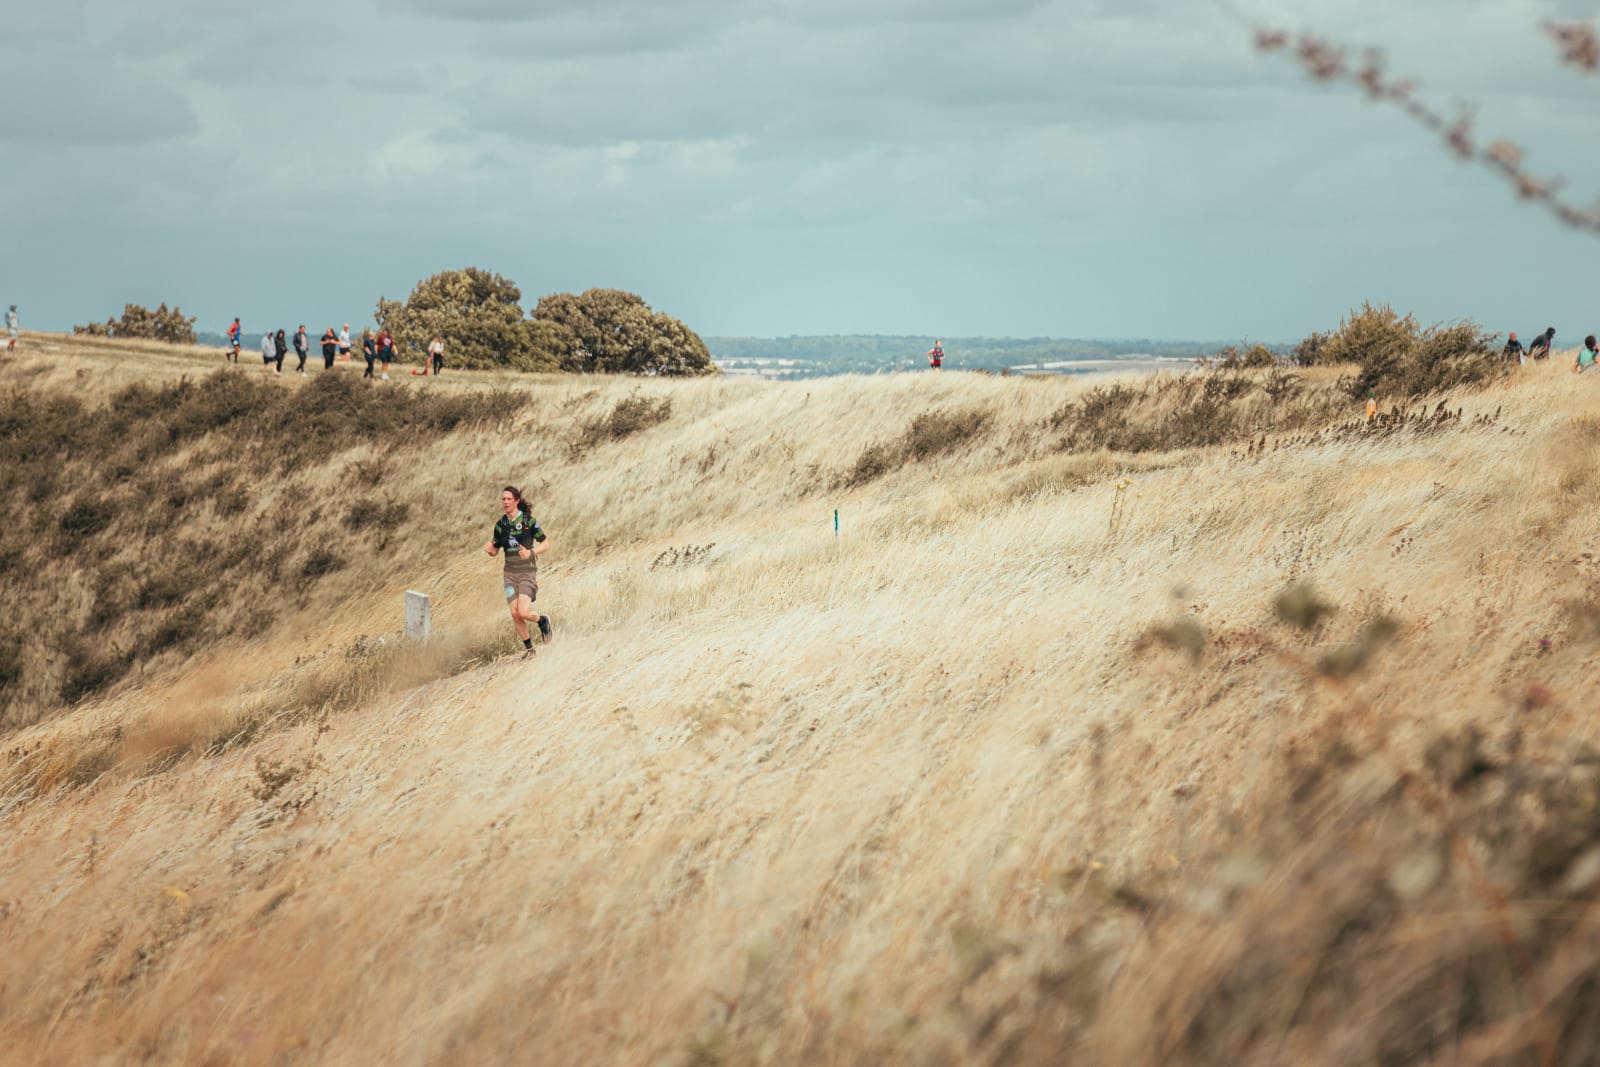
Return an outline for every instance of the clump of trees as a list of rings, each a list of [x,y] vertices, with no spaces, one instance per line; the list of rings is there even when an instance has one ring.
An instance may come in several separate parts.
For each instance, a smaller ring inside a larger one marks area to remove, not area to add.
[[[404,303],[379,297],[375,321],[394,335],[398,355],[422,358],[433,336],[444,340],[450,366],[481,369],[501,368],[522,371],[557,371],[561,361],[553,331],[526,318],[521,304],[522,294],[513,282],[491,271],[472,267],[443,271],[419,282]]]
[[[1248,345],[1226,346],[1201,362],[1205,365],[1214,365],[1223,370],[1266,369],[1277,367],[1282,359],[1268,346],[1258,343]]]
[[[571,372],[682,376],[708,373],[716,370],[705,344],[695,332],[670,315],[653,311],[639,296],[622,290],[594,288],[580,294],[558,293],[540,298],[533,313],[535,321],[552,326],[561,355],[561,370]]]
[[[617,289],[590,289],[580,294],[558,293],[540,298],[530,316],[524,316],[521,291],[513,282],[492,272],[472,267],[444,271],[420,282],[404,302],[379,298],[375,321],[394,335],[400,356],[421,358],[434,335],[443,339],[451,366],[475,368],[502,368],[527,371],[685,375],[711,373],[716,369],[700,336],[674,317],[651,309],[640,296]]]
[[[164,303],[153,311],[140,305],[130,303],[125,306],[121,319],[107,319],[104,323],[73,326],[74,335],[156,340],[176,344],[194,344],[196,340],[194,329],[195,317],[183,315],[177,305],[170,308]]]
[[[1388,305],[1367,303],[1351,311],[1333,333],[1314,333],[1295,347],[1294,360],[1301,366],[1354,364],[1358,370],[1349,382],[1350,394],[1360,397],[1373,390],[1389,396],[1414,397],[1451,388],[1482,384],[1504,372],[1509,365],[1496,348],[1498,336],[1469,321],[1437,324],[1423,328],[1412,315],[1401,316]]]

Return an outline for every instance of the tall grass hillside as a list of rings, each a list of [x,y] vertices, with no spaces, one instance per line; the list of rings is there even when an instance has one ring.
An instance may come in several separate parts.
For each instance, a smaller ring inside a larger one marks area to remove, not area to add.
[[[35,1063],[1582,1064],[1600,1049],[1600,732],[1592,713],[1600,655],[1599,378],[1569,374],[1569,358],[1515,371],[1477,364],[1431,392],[1391,361],[1375,420],[1363,417],[1362,364],[1219,369],[1104,380],[919,374],[784,382],[463,375],[363,383],[348,364],[290,381],[195,350],[37,336],[0,366],[0,557],[8,610],[0,622],[0,1062]],[[524,488],[550,538],[538,594],[556,640],[521,659],[485,542],[506,483]],[[400,633],[404,590],[432,597],[435,639],[413,646]]]

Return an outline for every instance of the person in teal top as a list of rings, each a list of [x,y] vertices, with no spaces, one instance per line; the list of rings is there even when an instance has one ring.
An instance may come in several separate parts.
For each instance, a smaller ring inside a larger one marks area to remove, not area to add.
[[[1600,354],[1596,347],[1596,336],[1591,334],[1584,339],[1584,346],[1577,355],[1574,367],[1575,372],[1582,373],[1595,367],[1597,358]]]

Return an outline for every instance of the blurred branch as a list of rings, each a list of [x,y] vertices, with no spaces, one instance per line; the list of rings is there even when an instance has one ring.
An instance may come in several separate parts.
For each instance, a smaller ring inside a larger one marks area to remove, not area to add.
[[[1293,37],[1287,32],[1258,26],[1253,35],[1258,52],[1290,54],[1315,81],[1348,84],[1360,88],[1371,100],[1396,106],[1425,128],[1441,136],[1452,153],[1464,161],[1482,165],[1506,180],[1521,198],[1538,203],[1568,226],[1600,235],[1600,205],[1585,210],[1561,195],[1564,179],[1538,177],[1524,166],[1524,150],[1514,142],[1501,139],[1480,143],[1471,109],[1464,106],[1451,118],[1418,98],[1416,81],[1393,79],[1386,69],[1382,52],[1367,48],[1355,61],[1346,49],[1312,33]],[[1561,62],[1591,74],[1600,68],[1600,35],[1590,23],[1547,22],[1542,29],[1559,45]]]

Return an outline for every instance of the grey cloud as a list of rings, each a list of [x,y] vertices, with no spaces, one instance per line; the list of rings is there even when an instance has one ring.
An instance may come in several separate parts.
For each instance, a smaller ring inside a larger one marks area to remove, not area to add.
[[[1052,0],[879,0],[865,4],[857,0],[771,0],[766,8],[771,14],[797,23],[830,26],[864,26],[903,23],[982,22],[999,21],[1047,7]]]
[[[29,86],[26,106],[14,101],[0,112],[0,140],[34,144],[104,146],[123,146],[155,143],[191,136],[200,131],[194,108],[182,93],[146,74],[114,63],[108,64],[84,53],[50,60],[26,58],[8,62],[3,74],[10,83]]]

